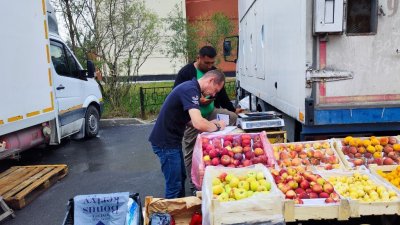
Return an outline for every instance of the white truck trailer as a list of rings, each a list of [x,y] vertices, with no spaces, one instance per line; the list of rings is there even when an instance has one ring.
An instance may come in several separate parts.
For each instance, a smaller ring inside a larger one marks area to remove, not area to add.
[[[236,77],[240,95],[249,94],[255,99],[258,111],[276,110],[283,113],[290,140],[306,139],[311,136],[337,136],[353,133],[371,133],[394,132],[398,134],[400,127],[400,0],[394,0],[239,0],[239,32],[237,54],[231,51],[236,45],[232,43],[235,39],[227,38],[224,44],[224,55],[231,59],[238,55]]]
[[[0,159],[8,157],[39,144],[59,144],[62,138],[73,135],[79,138],[97,136],[102,105],[102,96],[98,85],[94,78],[94,67],[92,62],[88,61],[88,69],[84,70],[73,54],[59,37],[57,23],[54,9],[44,0],[25,0],[21,1],[1,1],[0,6],[0,62],[1,66],[0,77]]]

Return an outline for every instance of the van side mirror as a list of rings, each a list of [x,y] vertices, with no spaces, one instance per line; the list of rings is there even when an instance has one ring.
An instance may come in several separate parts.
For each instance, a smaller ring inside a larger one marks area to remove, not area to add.
[[[95,68],[94,64],[91,60],[87,60],[87,77],[90,78],[94,78],[95,74]]]
[[[231,45],[231,41],[229,40],[224,40],[223,47],[223,49],[224,57],[228,57],[231,56],[231,49],[232,51]]]
[[[230,36],[232,37],[227,37],[224,39],[223,46],[223,50],[224,60],[227,62],[232,62],[236,63],[237,62],[239,47],[239,36]]]

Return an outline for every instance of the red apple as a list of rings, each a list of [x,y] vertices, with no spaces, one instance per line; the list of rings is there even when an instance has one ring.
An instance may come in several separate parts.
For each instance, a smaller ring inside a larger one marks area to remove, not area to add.
[[[216,157],[217,158],[213,158],[211,161],[211,163],[213,166],[217,166],[220,165],[220,159]]]
[[[328,198],[330,195],[329,194],[325,192],[321,192],[321,194],[320,192],[318,196],[320,197],[318,198]]]
[[[314,151],[314,153],[313,157],[317,159],[321,159],[323,156],[322,152],[320,151]]]
[[[324,192],[329,193],[327,194],[333,193],[334,189],[333,185],[329,183],[325,183],[323,186],[323,188]]]
[[[215,158],[219,157],[218,156],[218,152],[214,149],[213,149],[209,151],[209,154],[212,159]]]
[[[298,194],[298,197],[301,199],[309,199],[310,197],[308,193],[306,192],[305,192]]]
[[[230,163],[231,165],[231,158],[227,155],[223,155],[221,158],[221,164],[225,166],[229,165]]]
[[[256,142],[261,142],[261,137],[259,135],[255,135],[257,136],[254,136],[253,141]]]
[[[252,144],[251,143],[250,139],[243,139],[241,144],[243,148],[244,147],[248,147]]]
[[[295,198],[294,201],[295,204],[304,204],[303,200],[300,198]]]
[[[246,159],[242,161],[242,165],[246,167],[252,165],[252,162],[249,160]]]
[[[305,193],[305,190],[299,187],[300,188],[296,188],[295,191],[295,193],[299,195],[301,193]]]
[[[383,161],[383,165],[393,165],[394,163],[393,159],[389,158],[384,158]]]
[[[243,148],[243,153],[244,153],[248,152],[252,150],[250,146],[246,146],[244,147]]]
[[[262,148],[263,146],[261,142],[254,142],[253,145],[254,150],[256,148]]]
[[[243,154],[241,153],[235,153],[233,157],[234,159],[238,160],[242,160],[243,158]]]
[[[240,161],[236,159],[233,160],[233,165],[237,167],[238,166],[240,165]]]
[[[229,141],[225,140],[223,146],[223,147],[227,147],[228,146],[232,147],[232,145],[231,141]]]
[[[233,140],[233,136],[231,135],[226,135],[223,139],[225,140],[223,141],[228,141],[232,142]]]
[[[317,193],[313,192],[309,193],[310,200],[311,199],[318,198],[319,197]]]
[[[250,160],[254,158],[254,153],[251,151],[249,151],[245,153],[245,158]]]
[[[233,168],[237,167],[233,164],[230,164],[226,167]]]
[[[305,190],[309,188],[310,186],[309,182],[307,180],[303,179],[300,183],[300,187]]]
[[[360,166],[364,164],[364,163],[363,159],[361,159],[357,158],[359,159],[354,159],[353,164],[356,166]]]
[[[229,157],[229,150],[225,148],[223,148],[220,152],[221,155],[228,155]]]
[[[313,192],[317,193],[321,193],[323,190],[322,186],[319,184],[314,184],[311,188]]]
[[[295,159],[297,156],[298,155],[297,152],[293,151],[292,150],[289,154],[292,159]]]
[[[221,181],[222,182],[224,182],[227,175],[227,173],[226,172],[222,172],[218,177]]]
[[[289,199],[294,199],[296,197],[296,193],[292,190],[288,190],[285,194],[286,198]]]
[[[290,187],[290,186],[286,184],[285,184],[279,188],[285,195],[286,193],[287,192],[292,189]]]
[[[358,152],[357,148],[353,146],[349,147],[349,153],[352,153],[354,155]]]

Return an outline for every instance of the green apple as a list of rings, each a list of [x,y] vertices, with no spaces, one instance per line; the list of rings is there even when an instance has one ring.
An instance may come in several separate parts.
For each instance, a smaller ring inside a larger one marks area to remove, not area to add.
[[[256,176],[257,181],[258,180],[260,180],[264,179],[264,175],[263,172],[258,172]]]
[[[221,182],[219,178],[213,178],[212,181],[212,186],[215,186],[221,184]]]
[[[246,181],[239,181],[238,188],[241,188],[247,191],[249,190],[249,183]]]
[[[225,180],[228,184],[232,178],[235,177],[233,174],[229,173],[225,178]]]
[[[252,177],[256,178],[257,174],[255,171],[250,171],[247,173],[247,177],[249,178]]]
[[[247,197],[251,197],[254,193],[253,191],[249,190],[247,192]]]
[[[223,184],[218,184],[220,185],[213,186],[212,189],[214,195],[217,195],[221,194],[224,190],[223,186],[221,185]]]
[[[256,179],[255,177],[249,177],[245,180],[250,183],[257,180]]]
[[[258,182],[254,180],[254,182],[253,180],[250,184],[250,189],[254,192],[256,192],[257,191],[259,186],[260,186]]]
[[[264,179],[258,181],[260,185],[264,186],[264,188],[265,186],[267,190],[270,190],[271,188],[271,183],[268,181]]]
[[[229,185],[226,185],[224,186],[225,190],[226,193],[230,193],[232,189]]]
[[[225,202],[229,200],[229,196],[228,193],[224,192],[223,192],[216,198],[221,202]]]
[[[236,200],[240,200],[246,198],[247,196],[247,191],[246,191],[243,189],[236,189],[235,192],[235,198]]]
[[[239,181],[240,180],[236,177],[234,177],[230,180],[229,184],[232,188],[237,187],[238,187]]]
[[[261,185],[260,184],[257,188],[257,192],[261,192],[266,191],[266,187]]]

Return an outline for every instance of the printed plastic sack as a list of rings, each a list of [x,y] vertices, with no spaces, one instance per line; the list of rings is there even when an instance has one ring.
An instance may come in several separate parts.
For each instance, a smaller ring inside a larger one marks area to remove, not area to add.
[[[264,152],[264,154],[267,158],[266,164],[268,167],[272,167],[276,165],[276,163],[271,145],[268,140],[266,136],[266,132],[265,131],[258,133],[249,133],[229,134],[225,135],[205,134],[199,134],[196,141],[193,152],[192,159],[191,177],[193,183],[198,190],[201,190],[202,186],[203,179],[204,173],[206,166],[203,159],[204,155],[203,156],[202,139],[204,137],[213,140],[219,139],[222,141],[225,136],[229,135],[233,137],[233,139],[239,139],[243,135],[250,135],[252,139],[256,136],[259,136],[261,141]],[[251,147],[253,150],[253,141]]]
[[[128,211],[129,192],[123,192],[121,193],[99,194],[85,195],[81,195],[74,197],[74,225],[125,225],[127,217]]]
[[[283,211],[283,196],[277,187],[269,170],[264,166],[260,164],[242,168],[236,168],[218,167],[210,166],[206,168],[202,189],[202,203],[203,225],[218,224],[254,224],[261,225],[284,224]],[[224,172],[238,176],[245,176],[249,171],[262,172],[265,178],[271,183],[271,188],[269,193],[256,193],[252,196],[240,200],[221,202],[216,199],[213,199],[212,184],[213,178],[217,177]]]

